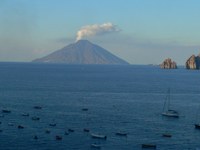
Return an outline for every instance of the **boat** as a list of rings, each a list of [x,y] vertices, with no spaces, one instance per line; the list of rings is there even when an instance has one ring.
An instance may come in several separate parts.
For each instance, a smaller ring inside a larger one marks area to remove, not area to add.
[[[50,132],[50,130],[46,129],[45,133],[49,134]]]
[[[69,132],[65,131],[65,135],[69,135]]]
[[[179,118],[179,113],[177,111],[170,109],[170,89],[168,89],[168,93],[166,97],[165,103],[164,103],[162,115],[168,117]]]
[[[82,111],[88,111],[88,108],[82,108]]]
[[[194,123],[195,129],[200,129],[200,114],[199,116],[200,112],[199,114],[200,109],[200,105],[196,115],[196,120],[195,123],[196,121],[195,125]]]
[[[68,129],[68,132],[74,132],[74,130],[72,129]]]
[[[14,124],[12,123],[8,123],[8,126],[14,126]]]
[[[31,120],[35,120],[36,121],[40,120],[40,118],[35,116],[31,118],[33,119]]]
[[[33,137],[36,141],[38,138],[38,136],[36,135]]]
[[[97,134],[92,133],[91,136],[92,138],[101,139],[105,139],[106,141],[107,137],[108,136]]]
[[[172,135],[168,133],[163,133],[162,136],[165,137],[170,137],[168,138],[172,137]]]
[[[23,129],[24,127],[25,126],[19,125],[18,124],[18,129]]]
[[[5,113],[11,113],[11,110],[3,109],[2,112]]]
[[[200,124],[195,124],[195,128],[198,129],[200,129]]]
[[[156,149],[156,145],[154,144],[142,144],[142,148],[145,148]]]
[[[91,148],[101,149],[101,145],[99,145],[95,143],[93,144],[91,144]]]
[[[85,132],[89,132],[90,130],[86,128],[84,128],[83,131]]]
[[[23,113],[20,115],[25,116],[29,116],[29,113]]]
[[[56,140],[62,140],[62,136],[56,135],[55,139],[56,137]]]
[[[49,126],[55,127],[56,125],[56,123],[50,123]]]
[[[117,132],[116,135],[121,136],[127,136],[127,133],[123,132]]]
[[[40,106],[35,106],[32,108],[37,109],[42,109],[42,107]]]

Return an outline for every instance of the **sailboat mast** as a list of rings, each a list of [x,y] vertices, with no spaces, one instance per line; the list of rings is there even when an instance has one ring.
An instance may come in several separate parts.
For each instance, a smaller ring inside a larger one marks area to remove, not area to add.
[[[168,103],[167,108],[169,111],[170,107],[170,87],[168,90]]]

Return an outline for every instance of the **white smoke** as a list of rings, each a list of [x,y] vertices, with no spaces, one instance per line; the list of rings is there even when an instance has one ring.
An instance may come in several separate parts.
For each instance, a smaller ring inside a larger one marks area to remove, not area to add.
[[[116,25],[111,24],[113,23],[107,22],[109,23],[104,23],[100,25],[98,24],[96,24],[84,26],[77,32],[76,42],[77,41],[85,37],[87,37],[99,35],[110,33],[117,32],[121,31],[116,27]]]

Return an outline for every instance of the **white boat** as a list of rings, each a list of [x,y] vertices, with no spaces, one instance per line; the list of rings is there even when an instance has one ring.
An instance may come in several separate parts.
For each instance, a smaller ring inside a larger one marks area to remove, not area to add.
[[[127,136],[127,133],[125,132],[116,132],[116,135],[121,136]]]
[[[162,115],[168,117],[180,118],[179,117],[179,113],[177,111],[170,109],[170,89],[168,89],[168,94],[167,94],[163,109]]]
[[[91,136],[92,138],[103,139],[107,139],[107,136],[103,135],[97,134],[92,133]]]
[[[29,113],[23,113],[20,115],[25,116],[29,116]]]
[[[101,149],[101,145],[99,145],[95,143],[93,144],[91,144],[91,146],[92,148]]]

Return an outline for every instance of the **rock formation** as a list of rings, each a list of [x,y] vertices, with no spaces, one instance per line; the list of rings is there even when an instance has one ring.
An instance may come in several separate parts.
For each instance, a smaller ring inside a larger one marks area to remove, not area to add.
[[[164,61],[160,66],[160,68],[165,69],[177,69],[177,67],[176,62],[173,61],[169,58],[165,59]]]
[[[186,69],[200,69],[200,54],[197,56],[193,55],[187,60],[185,66],[186,64]]]
[[[48,63],[56,63],[75,64],[114,64],[125,65],[130,64],[120,58],[110,53],[110,52],[103,48],[90,42],[87,40],[80,40],[75,43],[69,45],[46,56],[45,57],[33,60],[33,62]]]

